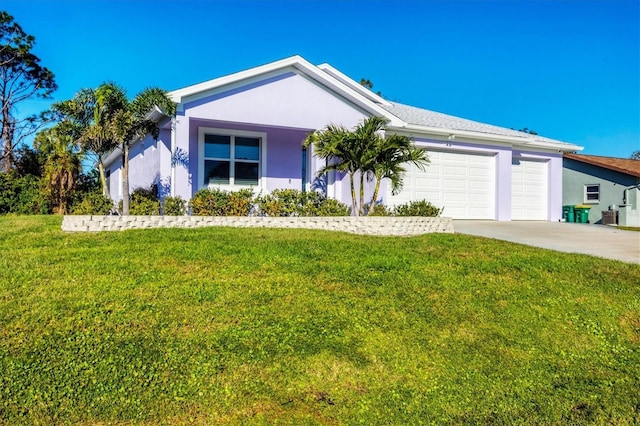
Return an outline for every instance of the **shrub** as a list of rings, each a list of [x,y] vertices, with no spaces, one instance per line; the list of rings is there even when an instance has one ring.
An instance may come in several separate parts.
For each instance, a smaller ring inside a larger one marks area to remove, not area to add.
[[[50,213],[50,208],[47,202],[41,195],[40,191],[41,179],[32,175],[19,176],[13,172],[8,173],[0,173],[0,214],[12,213],[21,214],[45,214]]]
[[[320,206],[317,211],[317,216],[350,216],[351,212],[351,208],[345,204],[340,202],[337,200],[328,198],[324,198]]]
[[[149,188],[137,188],[130,194],[129,215],[159,215],[160,207],[160,203],[156,195],[156,189],[154,185]],[[123,206],[122,200],[120,200],[118,206],[120,212],[122,212]]]
[[[193,215],[204,216],[248,216],[253,204],[253,190],[249,188],[233,192],[230,192],[215,188],[211,189],[206,188],[198,191],[190,201],[190,205]]]
[[[163,214],[173,216],[183,216],[186,212],[186,202],[179,196],[172,197],[170,196],[164,198],[163,207]]]
[[[304,192],[293,189],[275,189],[272,193],[257,198],[256,202],[261,213],[268,216],[345,216],[350,214],[349,207],[333,199],[329,199],[322,193],[315,191]]]
[[[388,207],[383,204],[380,204],[376,205],[374,210],[370,213],[368,213],[368,216],[392,216],[392,212]],[[370,207],[368,207],[367,211],[369,211]]]
[[[444,209],[442,209],[432,205],[431,203],[425,200],[421,200],[419,201],[413,201],[400,205],[396,206],[393,210],[393,214],[396,216],[413,216],[436,217],[440,215]]]
[[[101,189],[84,194],[83,198],[78,203],[73,206],[72,214],[79,215],[108,215],[113,207],[113,201],[108,197],[104,196]]]
[[[154,188],[137,188],[131,193],[130,206],[130,215],[159,215],[160,207],[160,203],[156,196],[156,192]]]

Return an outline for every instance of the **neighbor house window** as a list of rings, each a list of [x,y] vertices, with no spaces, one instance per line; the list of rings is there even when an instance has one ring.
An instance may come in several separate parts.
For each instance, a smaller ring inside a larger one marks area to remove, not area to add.
[[[200,133],[202,161],[201,160],[202,179],[201,184],[205,186],[212,185],[237,186],[259,186],[262,170],[261,160],[263,156],[261,151],[265,149],[265,137],[259,133],[253,132],[228,131],[217,129],[201,128]]]
[[[584,188],[584,202],[587,203],[599,203],[600,199],[600,185],[596,184],[594,185],[585,185]]]

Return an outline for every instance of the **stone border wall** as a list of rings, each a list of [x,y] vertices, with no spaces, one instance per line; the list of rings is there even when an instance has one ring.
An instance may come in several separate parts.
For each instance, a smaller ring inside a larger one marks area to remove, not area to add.
[[[402,236],[419,235],[429,233],[454,233],[452,218],[440,217],[286,217],[236,217],[214,216],[94,216],[68,215],[63,218],[62,231],[80,232],[118,231],[132,229],[167,228],[191,228],[219,226],[224,227],[293,228],[317,229],[348,232],[356,234],[390,236]]]

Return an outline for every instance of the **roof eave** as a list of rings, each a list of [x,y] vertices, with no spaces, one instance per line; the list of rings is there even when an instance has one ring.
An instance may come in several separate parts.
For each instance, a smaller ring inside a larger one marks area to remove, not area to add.
[[[335,79],[339,80],[346,85],[351,89],[357,92],[366,97],[373,102],[388,106],[392,105],[390,102],[366,88],[341,72],[327,63],[324,63],[317,66],[320,69],[328,74]]]
[[[548,142],[510,136],[484,133],[471,131],[450,129],[427,126],[411,124],[407,124],[404,126],[396,127],[390,126],[389,130],[405,131],[442,136],[452,136],[490,142],[494,142],[509,143],[513,145],[549,149],[557,150],[561,152],[568,152],[581,151],[583,147],[572,144]]]
[[[565,158],[566,158],[586,164],[614,171],[636,177],[640,179],[640,173],[634,172],[634,171],[611,165],[602,164],[602,163],[579,157],[573,156],[569,154],[565,154]]]

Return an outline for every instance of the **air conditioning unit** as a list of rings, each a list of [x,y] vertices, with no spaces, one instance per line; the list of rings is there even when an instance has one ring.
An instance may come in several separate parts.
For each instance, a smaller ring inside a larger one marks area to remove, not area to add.
[[[602,219],[601,223],[604,225],[616,225],[617,223],[617,210],[604,210],[606,211],[602,211]]]

